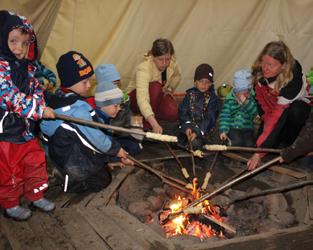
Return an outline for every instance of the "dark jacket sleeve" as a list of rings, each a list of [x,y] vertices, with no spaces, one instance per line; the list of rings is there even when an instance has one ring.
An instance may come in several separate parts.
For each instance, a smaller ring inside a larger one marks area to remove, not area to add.
[[[218,101],[217,97],[213,91],[211,94],[211,98],[208,104],[208,105],[205,116],[200,125],[200,129],[205,133],[208,133],[214,126],[216,121],[218,110]]]
[[[311,139],[313,132],[313,116],[311,113],[311,115],[308,119],[305,125],[300,132],[297,138],[292,145],[286,148],[285,148],[281,151],[281,155],[284,161],[288,163],[300,156],[304,155],[310,152],[313,152],[313,142],[312,144]]]

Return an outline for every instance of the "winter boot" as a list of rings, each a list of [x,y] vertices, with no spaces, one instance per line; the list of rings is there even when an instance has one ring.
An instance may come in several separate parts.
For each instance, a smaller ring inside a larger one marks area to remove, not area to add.
[[[31,217],[32,213],[29,209],[21,207],[22,206],[16,206],[14,207],[5,209],[4,213],[5,217],[14,219],[14,220],[18,221],[22,221],[26,220]]]
[[[42,198],[36,201],[34,201],[30,204],[30,208],[33,210],[39,209],[41,211],[46,212],[50,212],[54,210],[55,208],[55,204],[52,202],[44,198]]]

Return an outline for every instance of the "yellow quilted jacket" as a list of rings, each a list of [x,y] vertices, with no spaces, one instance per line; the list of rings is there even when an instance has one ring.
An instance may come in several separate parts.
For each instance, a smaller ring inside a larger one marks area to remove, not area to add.
[[[133,77],[126,89],[126,92],[129,93],[135,89],[136,89],[136,95],[138,106],[143,116],[146,118],[154,114],[151,107],[150,103],[149,92],[149,83],[156,81],[161,82],[161,73],[158,69],[153,61],[152,56],[145,54],[144,57],[144,61],[137,66]],[[167,69],[167,82],[164,88],[175,90],[179,84],[181,80],[181,71],[174,57],[172,57],[169,67]]]

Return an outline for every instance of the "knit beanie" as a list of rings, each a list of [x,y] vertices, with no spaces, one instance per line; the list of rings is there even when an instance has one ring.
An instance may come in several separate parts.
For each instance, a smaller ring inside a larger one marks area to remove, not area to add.
[[[84,57],[81,53],[74,51],[70,51],[65,54],[62,55],[59,59],[56,65],[57,71],[61,82],[61,86],[67,88],[71,87],[72,86],[81,81],[91,77],[94,73],[93,68],[91,64],[88,59]]]
[[[101,67],[101,81],[108,81],[113,82],[121,79],[120,75],[116,68],[117,67],[113,64],[102,64]]]
[[[214,71],[212,67],[210,65],[206,64],[200,64],[196,69],[195,71],[194,80],[195,81],[203,79],[209,79],[213,84],[214,80],[213,78],[214,74]]]
[[[248,69],[242,69],[235,72],[233,80],[233,91],[236,93],[241,91],[246,90],[251,88],[251,84],[252,78],[251,71]]]
[[[123,100],[123,92],[111,81],[107,81],[106,78],[106,65],[102,64],[103,65],[100,65],[95,69],[95,73],[97,84],[95,92],[95,100],[96,106],[101,108],[101,107],[110,105],[115,104],[121,104]]]

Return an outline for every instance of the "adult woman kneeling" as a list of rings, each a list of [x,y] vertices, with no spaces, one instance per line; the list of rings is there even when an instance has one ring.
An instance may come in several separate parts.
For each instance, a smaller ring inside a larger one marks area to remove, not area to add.
[[[255,90],[257,102],[259,106],[259,112],[262,122],[260,127],[259,134],[256,144],[257,147],[273,148],[291,145],[294,141],[299,133],[309,115],[310,111],[307,89],[307,82],[301,66],[298,61],[295,60],[286,44],[281,41],[275,41],[267,44],[261,52],[252,67],[253,82]],[[256,152],[250,159],[247,164],[249,170],[255,169],[259,165],[260,165],[262,154]]]
[[[129,93],[131,104],[131,108],[134,113],[141,113],[147,122],[148,127],[151,127],[153,132],[157,133],[161,133],[164,131],[157,120],[173,121],[177,121],[178,117],[178,108],[175,100],[173,94],[181,79],[181,72],[174,56],[174,49],[172,43],[167,39],[158,39],[153,42],[152,48],[148,53],[144,55],[144,61],[137,66],[135,73],[134,79],[131,80],[127,88],[127,92]]]

